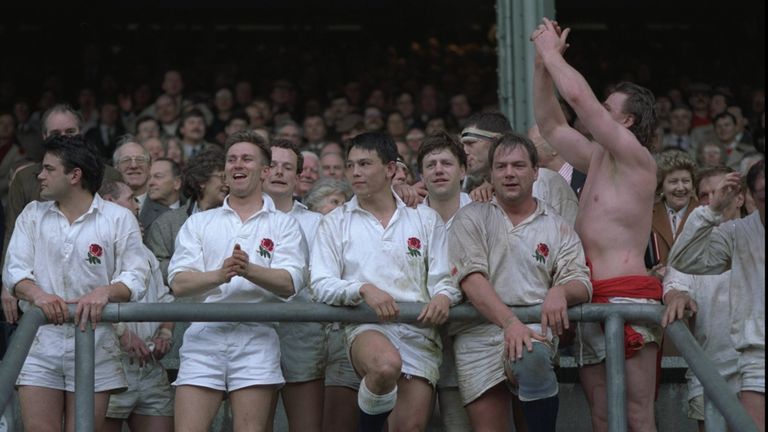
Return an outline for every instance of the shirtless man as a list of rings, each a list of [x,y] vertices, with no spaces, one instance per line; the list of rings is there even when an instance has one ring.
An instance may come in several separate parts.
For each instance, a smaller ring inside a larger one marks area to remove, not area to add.
[[[568,28],[562,32],[556,23],[545,18],[531,36],[537,53],[534,84],[535,116],[542,135],[577,170],[589,173],[582,193],[575,227],[582,240],[586,255],[591,264],[594,291],[593,302],[657,302],[661,296],[661,283],[647,277],[643,256],[650,233],[656,169],[656,164],[648,149],[653,137],[655,118],[653,94],[648,90],[630,83],[620,83],[602,104],[594,95],[585,79],[565,61],[562,54],[567,47]],[[654,431],[655,427],[653,404],[655,387],[656,359],[661,330],[634,326],[625,326],[626,370],[628,405],[628,419],[631,430]],[[606,431],[605,358],[604,344],[599,326],[581,324],[582,350],[580,377],[591,407],[593,428],[597,431]],[[554,85],[595,139],[590,141],[568,124],[554,94]]]

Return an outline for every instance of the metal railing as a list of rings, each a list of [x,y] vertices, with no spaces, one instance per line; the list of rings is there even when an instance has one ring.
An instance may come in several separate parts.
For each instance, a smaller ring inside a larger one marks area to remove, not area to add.
[[[376,314],[365,305],[357,307],[337,307],[320,304],[264,304],[214,304],[175,303],[155,304],[124,303],[107,305],[102,314],[103,321],[110,322],[154,321],[225,322],[344,322],[359,323],[378,322]],[[584,304],[570,308],[568,314],[570,321],[605,322],[608,425],[611,432],[627,431],[626,395],[623,326],[625,322],[660,324],[663,306],[655,305]],[[677,320],[666,327],[666,335],[673,342],[703,386],[706,399],[716,407],[732,430],[741,432],[757,431],[756,426],[720,374],[683,323]],[[77,331],[75,338],[76,351],[75,399],[76,431],[92,431],[94,402],[94,334],[89,325],[85,332]],[[4,409],[14,390],[14,384],[40,325],[48,323],[40,309],[34,309],[24,314],[11,341],[0,369],[0,413]],[[475,308],[465,304],[451,309],[450,320],[454,322],[486,321]],[[415,323],[423,305],[412,303],[401,303],[398,322]],[[511,308],[521,321],[530,323],[540,321],[540,306]],[[70,317],[75,312],[73,304],[70,308]]]

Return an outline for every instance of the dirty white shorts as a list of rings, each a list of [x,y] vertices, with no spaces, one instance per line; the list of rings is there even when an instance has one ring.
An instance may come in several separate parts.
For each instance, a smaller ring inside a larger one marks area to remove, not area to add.
[[[407,324],[395,323],[371,324],[349,325],[346,328],[348,344],[347,351],[351,362],[351,347],[356,337],[366,331],[376,331],[386,336],[395,348],[399,351],[402,361],[402,374],[423,378],[435,386],[439,378],[439,369],[442,358],[442,348],[440,343],[438,331],[431,327],[422,328]]]
[[[284,381],[280,365],[280,343],[276,332],[272,324],[252,323],[208,323],[199,322],[191,324],[185,333],[182,347],[179,352],[180,366],[174,386],[189,385],[204,387],[229,392],[256,385],[283,385]]]
[[[351,364],[347,354],[346,343],[346,335],[343,324],[337,323],[329,323],[326,330],[328,334],[326,360],[327,364],[325,372],[325,386],[346,387],[358,392],[360,384],[360,380]]]
[[[325,323],[309,322],[285,322],[278,325],[277,332],[280,340],[282,373],[287,383],[301,383],[325,378],[327,336]]]
[[[54,325],[50,324],[41,326],[38,330],[29,353],[16,382],[18,386],[28,385],[73,392],[75,388],[75,333],[80,330],[72,324]],[[121,352],[118,341],[111,324],[107,323],[97,324],[94,337],[95,341],[95,392],[111,391],[115,392],[124,390],[127,385],[121,362]]]
[[[127,357],[123,355],[123,366],[128,383],[128,389],[124,392],[110,396],[106,417],[118,419],[128,419],[132,413],[147,416],[162,416],[171,417],[174,413],[173,398],[166,371],[159,362],[151,362],[141,368],[136,360],[132,365]]]

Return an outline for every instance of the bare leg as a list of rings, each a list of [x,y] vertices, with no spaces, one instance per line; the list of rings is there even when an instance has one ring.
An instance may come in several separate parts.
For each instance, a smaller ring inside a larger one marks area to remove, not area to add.
[[[63,419],[65,398],[64,391],[53,389],[34,386],[20,386],[18,390],[21,408],[22,421],[26,430],[46,432],[60,432]]]
[[[627,397],[627,410],[629,427],[629,431],[640,432],[656,431],[654,412],[654,398],[655,394],[658,344],[650,343],[625,362]]]
[[[220,404],[223,398],[223,392],[218,390],[190,385],[181,385],[176,388],[174,409],[175,415],[175,430],[179,432],[207,432],[218,410]]]
[[[509,417],[509,410],[511,399],[511,395],[503,383],[493,387],[478,398],[466,406],[472,426],[472,430],[476,432],[506,432],[510,430]]]
[[[603,362],[599,364],[590,365],[579,368],[579,375],[582,387],[590,407],[593,432],[607,432],[607,407],[605,366]]]
[[[123,419],[111,418],[107,417],[105,420],[104,425],[102,429],[103,432],[122,432]],[[131,428],[132,432],[141,432],[141,430]]]
[[[432,413],[434,392],[432,387],[427,381],[420,378],[411,378],[413,379],[400,378],[398,381],[398,399],[394,409],[388,420],[390,432],[401,431],[425,431],[431,414]]]
[[[134,414],[130,417],[128,422],[131,432],[172,432],[174,427],[174,419],[170,416],[151,416]]]
[[[323,418],[323,432],[355,432],[357,425],[359,411],[357,405],[357,392],[351,388],[339,386],[325,386],[325,398]]]
[[[96,432],[101,432],[103,429],[107,409],[109,400],[109,392],[98,392],[94,394],[94,428]],[[65,420],[66,432],[75,432],[75,394],[72,392],[65,392],[65,407],[66,413]]]
[[[528,432],[527,424],[525,420],[522,404],[519,398],[511,394],[511,407],[513,416],[512,417],[516,432]]]
[[[320,379],[307,382],[286,384],[281,391],[284,405],[287,415],[290,432],[321,432],[323,417],[323,405],[324,387],[323,380],[318,380]]]
[[[742,391],[739,396],[742,404],[747,412],[752,418],[760,432],[765,432],[765,395],[766,394],[752,391]]]
[[[244,432],[248,431],[259,432],[265,432],[271,429],[269,422],[272,417],[271,411],[277,396],[276,387],[269,384],[269,386],[253,386],[237,390],[229,393],[229,397],[232,410],[233,422],[233,428],[235,432]]]
[[[396,387],[401,374],[402,362],[399,352],[390,342],[386,336],[377,331],[364,331],[356,337],[351,347],[351,358],[353,366],[362,377],[358,398],[358,405],[360,409],[358,431],[379,432],[397,403]]]

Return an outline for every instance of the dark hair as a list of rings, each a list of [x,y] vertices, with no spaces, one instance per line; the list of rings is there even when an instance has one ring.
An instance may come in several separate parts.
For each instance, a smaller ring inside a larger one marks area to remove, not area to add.
[[[648,148],[652,145],[657,122],[657,116],[655,108],[655,99],[653,93],[646,88],[633,83],[626,82],[622,82],[611,88],[611,93],[620,93],[627,96],[622,109],[624,113],[632,116],[633,120],[632,125],[628,128],[635,136],[641,145]]]
[[[505,132],[493,142],[490,148],[488,160],[491,167],[492,167],[494,160],[494,156],[498,148],[503,147],[510,151],[517,147],[523,147],[527,152],[533,168],[538,168],[538,157],[536,149],[531,140],[524,135],[519,134],[510,130],[510,131]]]
[[[269,147],[274,148],[281,148],[289,150],[293,152],[296,156],[297,161],[296,164],[296,173],[301,174],[303,167],[303,156],[297,146],[291,141],[284,139],[274,139]]]
[[[225,151],[227,152],[232,145],[243,142],[250,143],[256,146],[261,150],[265,165],[268,166],[271,164],[271,152],[267,143],[264,138],[252,129],[244,129],[229,136],[225,142]]]
[[[227,125],[231,125],[234,120],[242,120],[246,122],[246,124],[248,124],[250,120],[245,111],[241,110],[236,110],[238,111],[233,112],[229,119],[228,119],[226,123]]]
[[[731,113],[727,111],[724,111],[714,117],[713,120],[713,124],[715,124],[720,120],[724,118],[730,118],[735,126],[738,123],[736,117]]]
[[[512,130],[511,124],[505,115],[499,112],[482,112],[474,114],[468,118],[465,124],[468,126],[475,126],[476,128],[495,133],[503,133]]]
[[[376,152],[383,164],[387,164],[391,162],[396,162],[398,157],[397,147],[392,137],[387,134],[379,132],[365,132],[354,137],[348,140],[345,153],[345,158],[348,159],[351,148],[357,148]]]
[[[64,173],[70,173],[74,168],[79,168],[82,174],[81,179],[81,184],[83,188],[94,194],[99,190],[104,176],[104,164],[97,151],[91,148],[81,135],[68,136],[64,135],[54,135],[45,141],[44,146],[45,154],[50,154],[59,158],[64,168]]]
[[[417,157],[417,166],[420,172],[423,172],[423,168],[422,164],[425,157],[433,152],[441,150],[447,150],[453,154],[457,159],[460,166],[466,168],[467,164],[467,156],[463,148],[453,136],[443,131],[439,131],[430,135],[424,139],[419,149]]]
[[[215,171],[224,171],[225,157],[224,151],[213,149],[204,151],[194,156],[188,160],[182,178],[182,193],[192,201],[199,201],[202,189],[202,185],[209,180]]]
[[[165,162],[170,163],[172,176],[176,178],[181,177],[182,173],[180,165],[172,159],[165,157],[161,157],[152,161],[151,164],[154,164],[158,162]]]
[[[762,159],[754,164],[748,171],[746,177],[746,183],[749,190],[753,193],[755,192],[756,184],[758,178],[761,174],[764,178],[765,169],[765,159]]]
[[[145,115],[143,115],[136,119],[135,124],[135,128],[137,132],[140,124],[151,121],[151,122],[155,123],[158,127],[159,129],[160,125],[159,121],[155,118],[151,116]]]
[[[189,110],[182,113],[180,118],[179,125],[180,127],[183,126],[186,121],[190,118],[195,117],[200,118],[202,119],[204,124],[205,124],[205,117],[203,113],[203,112],[196,108],[194,108]]]

